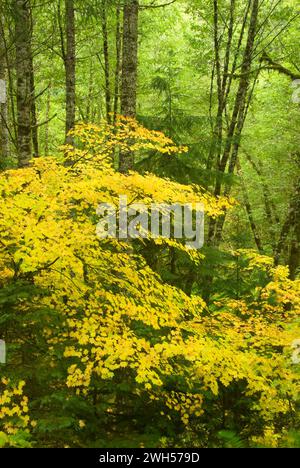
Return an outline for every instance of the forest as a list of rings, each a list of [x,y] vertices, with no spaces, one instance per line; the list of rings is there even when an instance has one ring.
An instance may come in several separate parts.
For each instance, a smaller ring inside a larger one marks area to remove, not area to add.
[[[300,448],[300,0],[0,0],[0,448],[197,448]]]

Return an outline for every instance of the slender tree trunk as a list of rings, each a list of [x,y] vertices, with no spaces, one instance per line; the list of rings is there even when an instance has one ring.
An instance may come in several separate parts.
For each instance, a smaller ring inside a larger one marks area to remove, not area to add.
[[[50,83],[49,88],[47,93],[46,110],[46,115],[45,134],[45,141],[44,152],[45,156],[48,156],[49,154],[49,124],[51,105],[51,93],[52,83]]]
[[[64,53],[64,59],[66,79],[66,144],[73,144],[73,139],[68,132],[74,128],[76,119],[76,50],[75,39],[76,35],[75,28],[75,15],[74,0],[65,0],[66,43],[66,47]]]
[[[92,65],[91,63],[90,70],[89,78],[88,93],[86,105],[85,120],[87,123],[91,121],[91,119],[92,111],[91,113],[92,108],[93,88],[93,70]]]
[[[106,114],[106,118],[109,124],[111,121],[112,104],[111,93],[110,70],[109,49],[108,31],[107,22],[107,0],[102,0],[101,2],[102,24],[103,46],[104,67],[105,77],[105,92]]]
[[[15,0],[14,5],[15,29],[16,64],[17,90],[16,89],[17,99],[17,116],[18,146],[18,159],[19,167],[27,167],[32,156],[31,135],[31,46],[31,32],[30,9],[30,4],[29,0]]]
[[[242,192],[244,201],[245,208],[247,213],[250,225],[257,248],[260,253],[263,254],[264,252],[263,246],[260,234],[257,225],[255,221],[253,212],[246,185],[243,176],[243,172],[240,164],[239,161],[237,163],[238,173],[240,177],[241,183]]]
[[[260,179],[260,183],[262,187],[265,205],[265,210],[267,219],[270,224],[276,223],[278,224],[280,223],[280,219],[276,211],[276,207],[272,199],[271,194],[269,188],[265,182],[263,178],[263,171],[261,163],[256,163],[250,155],[250,154],[244,151],[245,154],[248,161],[256,172]]]
[[[276,242],[275,238],[276,226],[280,224],[280,219],[277,213],[276,207],[274,202],[272,199],[272,195],[268,186],[264,180],[263,170],[260,162],[256,163],[253,159],[251,155],[244,150],[243,151],[248,161],[258,176],[260,181],[260,184],[262,189],[264,202],[265,211],[271,243],[274,251],[276,247]]]
[[[136,119],[137,87],[138,55],[138,30],[139,0],[126,0],[124,5],[123,32],[123,43],[122,66],[122,81],[121,104],[121,111],[122,115]],[[127,173],[134,168],[134,154],[130,152],[120,154],[119,167],[120,172]]]
[[[232,114],[231,120],[225,142],[223,154],[219,161],[218,169],[219,173],[216,183],[214,193],[216,197],[220,196],[222,192],[223,177],[229,162],[229,173],[233,173],[235,168],[238,155],[240,141],[249,105],[247,102],[247,96],[251,80],[251,72],[253,60],[253,53],[257,28],[259,7],[259,0],[253,0],[248,33],[247,41],[244,52],[238,89]],[[225,216],[218,221],[212,219],[210,223],[209,232],[209,242],[216,245],[220,242],[225,219]]]
[[[260,70],[256,73],[256,77],[253,83],[252,88],[248,95],[246,94],[244,103],[240,110],[240,114],[238,119],[236,132],[233,145],[231,151],[228,168],[228,174],[233,175],[236,169],[240,146],[241,139],[244,126],[253,94],[258,78]],[[225,221],[226,220],[227,212],[225,211],[224,215],[219,218],[217,222],[215,235],[214,238],[215,245],[219,244],[221,240]],[[228,183],[225,185],[224,196],[227,197],[231,194],[231,184]]]
[[[31,50],[30,63],[30,80],[31,102],[31,125],[32,135],[33,153],[36,158],[39,156],[39,144],[38,127],[37,110],[35,92],[35,81],[34,64],[32,51]],[[32,36],[33,28],[33,23],[32,8],[30,8],[31,37]],[[32,42],[32,37],[30,39]]]
[[[221,62],[221,38],[224,34],[220,32],[219,19],[220,14],[218,1],[214,0],[213,4],[214,8],[214,38],[215,62],[212,74],[211,91],[211,99],[213,90],[215,77],[217,81],[218,108],[215,126],[213,124],[213,139],[207,161],[207,169],[211,170],[213,165],[217,170],[220,164],[221,154],[224,137],[223,132],[224,119],[232,85],[234,73],[236,72],[238,62],[240,55],[247,24],[249,14],[252,0],[248,0],[245,11],[240,33],[237,47],[233,51],[232,46],[234,31],[236,0],[230,0],[230,6],[229,13],[230,17],[227,30],[228,30],[227,36],[225,56],[223,65]],[[229,75],[230,61],[232,54],[233,58],[231,69]]]
[[[8,83],[7,81],[7,100],[8,120],[11,122],[11,126],[8,126],[8,130],[11,142],[12,142],[17,150],[17,141],[18,137],[17,124],[15,104],[14,81],[13,77],[12,72],[13,67],[11,63],[12,62],[10,54],[5,35],[5,31],[4,20],[2,24],[0,20],[0,32],[1,40],[3,44],[5,56],[5,61],[7,69],[6,71]],[[13,131],[9,129],[12,127]]]
[[[120,89],[121,67],[122,38],[121,33],[121,7],[119,1],[116,8],[116,60],[115,73],[114,94],[114,98],[113,123],[115,126],[119,107],[120,95]]]
[[[35,158],[39,157],[39,146],[38,131],[37,112],[35,94],[35,82],[34,69],[33,60],[31,56],[30,79],[31,102],[31,125],[32,135],[33,153]]]
[[[216,124],[214,130],[213,140],[207,162],[207,170],[211,170],[216,156],[217,156],[218,165],[219,163],[221,153],[223,132],[223,109],[224,97],[223,86],[224,80],[222,81],[221,67],[220,48],[219,14],[219,9],[218,0],[213,0],[213,5],[214,13],[213,17],[214,27],[214,41],[215,63],[215,72],[217,84],[218,109],[217,111]],[[232,28],[229,28],[228,35],[228,42],[229,52],[230,50],[230,44],[232,40]],[[231,19],[230,25],[233,20],[233,16],[232,7],[231,8]],[[233,4],[234,9],[234,0],[231,0],[231,4]]]
[[[0,168],[5,168],[7,159],[9,154],[9,143],[8,120],[8,114],[7,91],[7,67],[6,58],[5,43],[4,39],[2,35],[2,30],[4,33],[3,21],[2,23],[1,11],[0,13],[0,20],[1,24],[0,31]]]
[[[297,227],[298,232],[296,233],[296,237],[292,240],[289,261],[290,279],[294,280],[296,279],[300,264],[300,223],[298,223],[298,229]]]
[[[289,262],[291,276],[295,276],[296,272],[299,267],[300,263],[299,247],[300,237],[300,178],[298,178],[296,182],[295,192],[291,200],[289,210],[285,221],[282,227],[277,246],[275,253],[275,263],[279,264],[281,257],[283,251],[287,243],[287,239],[292,232],[291,250]]]
[[[218,1],[214,0],[214,38],[215,60],[213,78],[217,78],[218,104],[218,109],[216,123],[213,129],[213,136],[214,140],[207,162],[207,168],[211,169],[215,160],[217,164],[217,177],[214,189],[215,196],[219,197],[223,193],[224,177],[229,166],[228,172],[232,174],[235,170],[243,128],[254,88],[248,93],[252,79],[251,75],[254,57],[255,38],[256,40],[259,9],[259,0],[247,0],[245,7],[245,12],[239,36],[237,47],[233,49],[233,36],[235,28],[235,2],[230,0],[229,20],[224,26],[223,30],[228,32],[225,49],[225,55],[221,53],[221,36],[226,32],[221,32],[219,24],[221,14]],[[207,245],[218,247],[221,240],[226,214],[218,220],[210,219]],[[214,270],[205,276],[205,284],[204,299],[209,302],[214,278]],[[237,91],[233,93],[233,81],[241,56],[243,57],[240,69]],[[228,119],[229,109],[229,104],[232,100],[234,104],[230,117]],[[225,119],[229,120],[225,134],[224,123]],[[222,54],[226,57],[221,61]],[[227,77],[227,72],[230,68],[230,73]],[[232,55],[232,65],[230,65]]]

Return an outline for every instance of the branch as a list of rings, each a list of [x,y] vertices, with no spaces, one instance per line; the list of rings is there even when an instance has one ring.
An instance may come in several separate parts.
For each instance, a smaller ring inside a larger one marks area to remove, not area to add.
[[[277,72],[285,75],[289,77],[293,80],[300,79],[300,74],[294,72],[278,63],[273,61],[268,55],[265,51],[261,57],[261,61],[266,63],[269,65],[266,67],[264,67],[264,69],[277,71]]]
[[[42,122],[38,123],[35,125],[31,126],[31,128],[38,128],[47,124],[54,119],[57,115],[57,114],[56,112],[53,116],[46,120]]]
[[[173,4],[178,0],[171,0],[168,2],[163,4],[155,5],[154,0],[153,3],[149,5],[141,6],[139,8],[140,10],[149,9],[160,8],[168,6]]]
[[[32,97],[34,98],[32,99],[36,100],[40,97],[50,88],[51,84],[49,83],[46,88],[45,88],[36,95]]]

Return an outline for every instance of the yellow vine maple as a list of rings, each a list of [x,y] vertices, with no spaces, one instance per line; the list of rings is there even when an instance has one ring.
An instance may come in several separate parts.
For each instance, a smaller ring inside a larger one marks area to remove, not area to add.
[[[261,258],[251,254],[249,270],[262,266],[271,272],[272,278],[266,287],[262,287],[253,301],[218,300],[211,315],[204,313],[206,306],[201,297],[188,297],[180,290],[165,284],[135,252],[134,245],[114,240],[99,240],[96,235],[96,209],[100,202],[117,204],[120,193],[128,196],[130,201],[145,203],[203,203],[207,215],[217,217],[232,205],[232,200],[216,199],[197,186],[185,186],[147,174],[143,176],[133,172],[128,175],[120,174],[113,169],[112,157],[116,147],[138,151],[152,149],[170,154],[181,150],[160,133],[150,132],[131,120],[120,119],[117,132],[106,124],[98,126],[80,125],[73,132],[78,146],[63,148],[64,157],[72,164],[64,165],[56,158],[37,159],[29,168],[4,172],[0,178],[0,281],[3,285],[18,279],[29,279],[50,293],[42,300],[49,307],[59,311],[65,321],[65,330],[55,333],[44,326],[50,345],[65,344],[64,357],[70,361],[66,386],[88,395],[95,384],[105,386],[111,381],[108,402],[115,398],[115,382],[126,381],[135,397],[143,396],[152,404],[159,403],[165,407],[163,414],[170,419],[175,412],[186,426],[192,417],[200,417],[211,399],[218,398],[221,388],[244,382],[243,396],[251,401],[249,409],[266,421],[266,430],[278,416],[293,410],[299,396],[299,374],[290,361],[289,347],[293,339],[299,337],[299,325],[295,322],[299,311],[299,282],[288,281],[286,270],[274,267],[267,258]],[[172,247],[185,251],[183,244],[173,239]],[[169,385],[170,377],[176,380],[175,388]]]

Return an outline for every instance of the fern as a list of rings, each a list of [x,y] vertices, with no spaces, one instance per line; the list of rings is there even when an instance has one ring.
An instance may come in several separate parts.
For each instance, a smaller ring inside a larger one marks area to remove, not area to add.
[[[245,443],[235,432],[227,430],[223,430],[218,433],[218,436],[222,444],[223,449],[224,448],[245,448]]]

